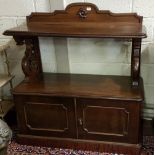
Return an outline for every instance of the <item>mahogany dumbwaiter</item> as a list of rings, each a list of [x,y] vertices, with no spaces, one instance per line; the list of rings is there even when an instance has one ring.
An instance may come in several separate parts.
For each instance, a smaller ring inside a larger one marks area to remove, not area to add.
[[[67,6],[65,10],[61,10],[50,13],[33,13],[27,17],[27,25],[18,27],[5,31],[3,35],[9,35],[13,36],[18,45],[26,44],[25,56],[22,60],[22,68],[25,75],[25,80],[13,90],[14,99],[17,111],[18,123],[19,128],[18,141],[21,143],[26,143],[38,145],[50,145],[58,147],[64,147],[88,149],[103,151],[109,151],[110,147],[112,152],[136,155],[140,152],[141,144],[140,119],[142,105],[144,101],[144,91],[142,78],[140,76],[141,39],[147,37],[142,24],[142,17],[134,13],[112,13],[109,11],[100,11],[94,4],[88,3],[74,3]],[[38,38],[39,37],[62,37],[85,38],[112,38],[116,40],[123,40],[132,42],[131,71],[131,76],[99,75],[72,74],[50,73],[43,73],[42,68]]]

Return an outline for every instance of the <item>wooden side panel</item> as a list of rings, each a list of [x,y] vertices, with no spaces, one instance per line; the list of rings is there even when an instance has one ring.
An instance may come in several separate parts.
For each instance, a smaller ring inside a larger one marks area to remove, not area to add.
[[[67,137],[72,138],[76,137],[75,120],[74,105],[73,100],[69,98],[46,97],[32,96],[34,97],[28,96],[17,96],[15,97],[16,103],[17,113],[20,132],[23,134],[37,135],[59,137]]]
[[[78,122],[79,134],[78,138],[81,139],[89,139],[93,140],[97,139],[103,141],[103,140],[108,141],[122,142],[135,143],[139,143],[139,131],[140,109],[140,103],[132,102],[131,102],[127,104],[126,101],[111,100],[89,99],[79,99],[78,101],[77,99],[78,115]]]

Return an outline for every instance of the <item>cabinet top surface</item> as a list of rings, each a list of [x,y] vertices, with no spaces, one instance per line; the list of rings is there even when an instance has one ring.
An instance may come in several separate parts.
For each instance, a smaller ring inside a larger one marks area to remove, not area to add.
[[[108,11],[99,10],[94,4],[88,3],[74,3],[67,6],[65,10],[58,10],[52,13],[33,13],[29,16],[27,16],[27,24],[25,25],[14,28],[7,30],[3,33],[4,35],[21,36],[37,36],[70,37],[86,37],[111,38],[145,38],[146,34],[143,26],[142,25],[142,17],[137,15],[136,13],[112,13]]]
[[[35,95],[56,96],[77,97],[99,98],[111,99],[128,100],[142,101],[143,99],[143,87],[141,78],[139,87],[133,88],[131,86],[131,81],[130,77],[126,76],[95,75],[75,74],[59,74],[61,73],[53,74],[47,73],[43,75],[43,80],[37,82],[33,82],[29,83],[23,82],[16,87],[13,91],[13,94],[31,95]]]

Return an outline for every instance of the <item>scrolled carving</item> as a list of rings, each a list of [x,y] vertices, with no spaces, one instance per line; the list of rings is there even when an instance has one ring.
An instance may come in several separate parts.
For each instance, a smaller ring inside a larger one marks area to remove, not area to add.
[[[138,75],[140,63],[139,65],[139,58],[134,58],[133,61],[134,66],[133,64],[133,70],[135,73],[135,75],[133,76],[137,77]]]
[[[140,71],[140,63],[141,47],[141,39],[133,39],[132,44],[132,50],[131,65],[131,70],[132,84],[133,86],[137,86],[139,85]]]
[[[22,60],[22,68],[25,75],[26,82],[27,81],[33,80],[35,79],[39,79],[42,71],[42,69],[40,57],[40,52],[38,47],[37,47],[38,45],[37,40],[33,38],[31,39],[27,39],[25,40],[26,48],[25,55]]]
[[[78,12],[79,17],[84,19],[85,18],[87,17],[88,11],[84,8],[80,8]]]

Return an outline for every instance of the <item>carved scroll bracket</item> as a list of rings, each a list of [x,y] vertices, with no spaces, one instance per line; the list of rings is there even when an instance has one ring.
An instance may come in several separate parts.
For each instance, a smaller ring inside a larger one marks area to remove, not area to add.
[[[132,42],[132,49],[131,64],[131,72],[132,82],[132,86],[137,86],[139,85],[140,73],[140,64],[141,48],[141,39],[137,38],[135,39],[133,39]]]
[[[22,60],[22,68],[25,75],[25,81],[27,82],[39,80],[42,76],[42,69],[40,53],[38,39],[37,37],[34,37],[30,38],[26,38],[25,41],[26,47],[25,54]]]
[[[32,37],[34,38],[31,38],[25,39],[26,48],[25,55],[22,60],[22,68],[25,75],[25,80],[28,81],[35,81],[41,78],[42,74],[42,68],[40,54],[38,39],[39,38]]]

